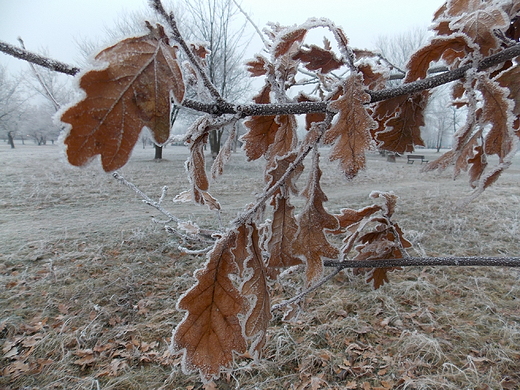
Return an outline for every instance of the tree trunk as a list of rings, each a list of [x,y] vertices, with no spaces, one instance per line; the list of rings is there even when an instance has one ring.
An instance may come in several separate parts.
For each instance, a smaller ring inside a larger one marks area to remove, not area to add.
[[[11,131],[10,130],[7,134],[8,138],[8,141],[11,147],[11,149],[14,149],[15,148],[14,141],[13,132]]]
[[[154,159],[156,160],[160,160],[162,159],[162,155],[163,147],[156,144],[154,144],[155,151],[155,155]]]
[[[218,130],[217,130],[210,132],[209,136],[209,140],[211,153],[212,158],[215,159],[218,155],[220,151],[221,144],[221,140],[223,131],[222,129]]]

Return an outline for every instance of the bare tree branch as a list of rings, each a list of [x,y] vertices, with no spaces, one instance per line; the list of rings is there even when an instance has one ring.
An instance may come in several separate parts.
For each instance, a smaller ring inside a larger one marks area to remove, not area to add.
[[[201,112],[209,113],[213,115],[238,114],[243,117],[250,116],[279,115],[315,113],[328,113],[328,102],[309,102],[278,104],[260,104],[234,105],[221,98],[216,103],[205,103],[189,99],[183,100],[183,106]],[[378,91],[365,90],[371,97],[369,104],[399,96],[427,90],[463,78],[471,66],[467,65],[460,68],[393,88],[389,88]],[[80,69],[18,48],[0,41],[0,51],[13,56],[48,68],[55,71],[71,75],[77,74]],[[520,44],[517,44],[486,58],[479,63],[477,70],[482,71],[516,57],[520,55]],[[220,94],[215,90],[216,96]],[[155,3],[159,0],[151,0]],[[195,58],[194,64],[198,63]],[[187,50],[191,53],[188,46]]]

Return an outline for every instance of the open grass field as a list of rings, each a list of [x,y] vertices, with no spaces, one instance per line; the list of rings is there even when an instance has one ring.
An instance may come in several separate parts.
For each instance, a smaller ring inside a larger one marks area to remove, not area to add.
[[[204,256],[183,255],[177,248],[181,243],[152,220],[163,217],[94,163],[83,169],[68,166],[58,146],[18,146],[13,150],[3,143],[0,148],[0,389],[310,389],[520,389],[520,269],[484,268],[415,267],[392,273],[391,282],[375,292],[363,279],[346,270],[305,300],[305,312],[291,323],[282,322],[280,315],[273,318],[264,355],[259,362],[239,358],[233,370],[218,381],[203,387],[197,376],[185,376],[180,370],[180,359],[167,353],[171,330],[183,316],[174,309],[177,299],[193,282],[192,272],[205,261]],[[471,192],[464,176],[454,181],[449,172],[420,174],[420,163],[408,164],[402,157],[394,165],[375,153],[368,156],[368,169],[352,182],[345,181],[334,165],[324,159],[323,187],[329,198],[328,210],[336,212],[341,208],[369,206],[371,190],[393,191],[401,198],[395,218],[415,247],[409,254],[423,256],[520,256],[520,155],[504,177],[475,201],[463,208],[456,206]],[[158,199],[163,185],[170,187],[164,206],[180,218],[193,220],[202,227],[223,228],[263,188],[262,161],[246,163],[242,153],[234,155],[223,177],[213,185],[212,193],[224,207],[220,218],[205,208],[170,201],[189,184],[184,171],[187,148],[167,147],[162,163],[153,162],[153,149],[137,149],[126,167],[119,172],[153,198]],[[290,283],[273,286],[275,303],[296,292]],[[435,152],[420,151],[432,160]]]

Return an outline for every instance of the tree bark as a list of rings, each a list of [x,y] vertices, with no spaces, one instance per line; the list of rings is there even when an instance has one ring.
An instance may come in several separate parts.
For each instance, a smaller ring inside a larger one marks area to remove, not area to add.
[[[162,155],[163,147],[156,144],[154,144],[155,154],[154,160],[160,160],[162,159]]]
[[[14,149],[15,148],[14,141],[13,132],[11,131],[10,130],[7,134],[8,138],[8,141],[11,147],[11,149]]]

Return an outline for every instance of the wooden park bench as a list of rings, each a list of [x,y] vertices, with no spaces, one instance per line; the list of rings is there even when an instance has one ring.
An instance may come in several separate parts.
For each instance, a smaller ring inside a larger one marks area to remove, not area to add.
[[[407,163],[409,164],[413,164],[415,160],[421,160],[421,164],[423,163],[427,163],[428,161],[429,160],[425,160],[425,156],[423,155],[408,155],[407,158]]]

